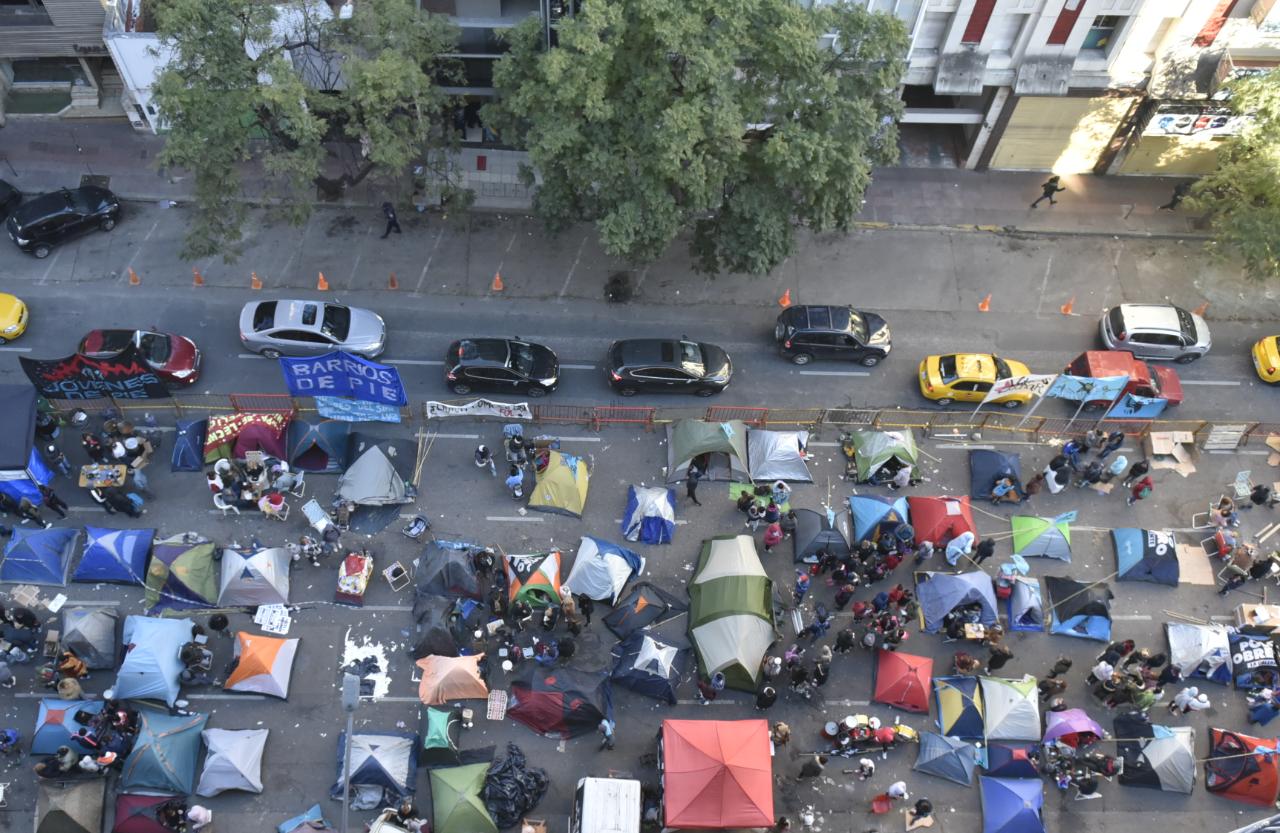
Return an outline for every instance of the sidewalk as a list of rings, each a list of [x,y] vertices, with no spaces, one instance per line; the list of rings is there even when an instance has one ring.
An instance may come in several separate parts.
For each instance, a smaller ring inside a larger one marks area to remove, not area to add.
[[[1206,236],[1187,214],[1157,210],[1170,196],[1175,180],[1143,177],[1067,176],[1062,182],[1068,189],[1053,207],[1046,202],[1033,211],[1029,207],[1046,175],[1039,172],[974,172],[927,168],[889,168],[876,171],[860,221],[865,227],[952,228],[988,227],[1034,234],[1197,238]],[[81,175],[109,176],[109,187],[123,198],[136,201],[189,200],[190,180],[180,174],[159,172],[154,164],[164,139],[137,132],[125,121],[70,122],[61,120],[11,118],[0,132],[0,176],[29,195],[77,184]],[[467,148],[461,157],[477,194],[476,209],[514,213],[528,211],[528,200],[515,180],[516,154]],[[378,206],[386,197],[368,182],[353,187],[339,206]],[[483,155],[485,171],[476,170]]]

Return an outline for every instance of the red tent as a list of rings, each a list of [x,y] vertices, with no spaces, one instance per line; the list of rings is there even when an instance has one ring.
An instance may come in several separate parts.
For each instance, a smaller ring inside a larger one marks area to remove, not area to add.
[[[931,658],[880,649],[878,656],[873,700],[908,711],[927,713],[933,662]]]
[[[174,796],[152,796],[123,794],[117,797],[115,823],[111,833],[170,833],[170,830],[158,821],[157,815],[162,805],[174,800]]]
[[[662,726],[663,781],[665,826],[669,828],[699,829],[750,828],[770,827],[775,823],[769,726],[765,719],[733,721],[691,720],[665,720]]]
[[[1275,752],[1247,754],[1260,746],[1274,750],[1276,742],[1212,727],[1209,759],[1205,764],[1207,790],[1233,800],[1262,807],[1272,807],[1280,793],[1280,775]]]
[[[972,515],[968,496],[952,497],[913,497],[907,497],[910,523],[914,529],[917,541],[929,541],[940,547],[966,530],[978,534]]]

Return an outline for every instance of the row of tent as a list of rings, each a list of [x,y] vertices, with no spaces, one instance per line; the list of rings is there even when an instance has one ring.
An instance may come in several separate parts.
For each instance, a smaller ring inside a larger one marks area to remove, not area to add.
[[[919,601],[921,626],[928,633],[940,632],[946,615],[959,608],[976,604],[979,609],[978,623],[989,626],[998,623],[999,615],[992,579],[986,572],[976,570],[961,573],[921,572],[916,574],[916,596]],[[1105,583],[1084,583],[1066,577],[1046,576],[1044,582],[1049,594],[1048,621],[1050,634],[1109,641],[1111,633],[1110,603],[1113,595]],[[1043,631],[1046,620],[1046,610],[1038,581],[1032,578],[1017,576],[1011,579],[1011,591],[1005,602],[1005,613],[1011,630],[1028,632]]]

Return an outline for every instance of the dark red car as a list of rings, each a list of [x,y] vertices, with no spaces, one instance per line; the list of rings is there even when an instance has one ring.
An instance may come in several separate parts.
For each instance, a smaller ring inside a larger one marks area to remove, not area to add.
[[[82,340],[78,348],[80,354],[92,358],[109,358],[118,354],[131,344],[137,347],[139,353],[166,383],[173,385],[186,386],[196,383],[200,374],[201,354],[194,342],[180,335],[137,330],[95,330],[88,333]]]

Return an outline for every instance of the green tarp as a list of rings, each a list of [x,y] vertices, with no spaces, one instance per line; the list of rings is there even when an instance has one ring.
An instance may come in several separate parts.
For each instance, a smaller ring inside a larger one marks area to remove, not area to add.
[[[852,431],[851,439],[856,455],[857,478],[859,482],[867,482],[888,461],[895,458],[903,464],[916,465],[918,454],[911,430],[895,431]]]
[[[718,672],[724,673],[727,686],[754,692],[758,683],[761,659],[776,637],[773,622],[772,585],[756,553],[753,538],[745,535],[717,537],[704,541],[699,561],[690,585],[689,633],[700,662],[701,673],[707,678]]]
[[[702,479],[724,481],[750,481],[747,428],[741,421],[711,422],[684,420],[667,426],[668,465],[667,470],[667,482],[676,482],[685,478],[690,462],[706,454],[702,462]]]
[[[485,807],[480,795],[489,767],[487,762],[465,766],[430,770],[430,777],[433,811],[433,833],[497,833],[497,828]]]

